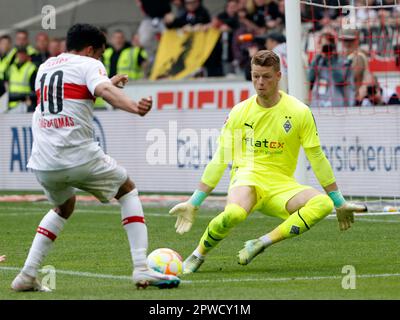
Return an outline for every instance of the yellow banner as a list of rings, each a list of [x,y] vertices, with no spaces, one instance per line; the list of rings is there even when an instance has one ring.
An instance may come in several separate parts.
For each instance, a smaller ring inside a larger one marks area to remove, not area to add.
[[[162,79],[173,79],[177,80],[182,79],[198,70],[205,62],[214,48],[220,36],[220,30],[211,28],[206,31],[184,32],[180,29],[176,30],[175,29],[167,30],[162,35],[150,77],[151,80]]]

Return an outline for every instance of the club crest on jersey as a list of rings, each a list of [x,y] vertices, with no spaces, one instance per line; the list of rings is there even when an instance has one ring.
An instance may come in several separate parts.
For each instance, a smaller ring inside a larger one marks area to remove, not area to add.
[[[292,125],[290,121],[291,117],[286,116],[285,118],[287,119],[283,126],[283,127],[287,134],[291,129],[292,127]]]

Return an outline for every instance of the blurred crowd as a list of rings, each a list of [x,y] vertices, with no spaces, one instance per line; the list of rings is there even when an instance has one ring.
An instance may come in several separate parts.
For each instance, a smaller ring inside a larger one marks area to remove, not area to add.
[[[309,53],[306,58],[307,78],[310,89],[310,103],[311,107],[365,106],[400,105],[398,75],[400,71],[400,30],[399,26],[400,14],[400,6],[392,0],[354,0],[355,11],[334,9],[334,1],[330,2],[331,7],[327,10],[321,7],[312,7],[303,5],[302,15],[302,21],[308,32],[304,51]],[[386,62],[383,67],[377,68],[382,62]],[[381,72],[381,80],[376,76]],[[395,76],[389,77],[390,72]],[[390,66],[391,61],[395,62]]]
[[[157,49],[162,33],[168,29],[181,29],[186,32],[216,28],[220,30],[220,37],[208,59],[193,77],[240,77],[250,80],[250,58],[260,49],[274,50],[280,57],[283,76],[281,87],[287,91],[287,68],[285,26],[285,11],[284,0],[226,0],[223,10],[214,14],[209,12],[202,0],[136,0],[137,7],[141,9],[143,17],[137,30],[129,37],[121,30],[115,30],[109,34],[106,29],[102,29],[108,40],[108,44],[102,59],[110,77],[118,73],[126,73],[131,80],[140,80],[148,78],[155,60]],[[355,0],[355,5],[360,7],[355,12],[357,25],[355,29],[343,28],[344,18],[351,22],[351,13],[335,8],[338,4],[338,0],[312,0],[326,7],[301,4],[301,11],[304,36],[304,62],[309,89],[311,106],[361,106],[391,104],[399,104],[397,92],[384,92],[377,78],[369,69],[369,62],[375,55],[386,56],[396,56],[396,66],[400,69],[399,23],[400,6],[375,8],[363,8],[366,4],[370,6],[377,4],[393,4],[394,0]],[[37,102],[34,92],[34,83],[38,66],[47,59],[65,51],[65,39],[51,38],[44,32],[36,33],[34,45],[29,43],[29,33],[25,30],[17,30],[13,39],[7,35],[0,37],[0,98],[7,89],[9,96],[9,112],[13,112],[22,100],[28,107],[28,111],[32,111]],[[104,102],[98,99],[95,105],[100,108],[104,107]],[[347,1],[340,1],[341,6]]]
[[[36,33],[34,46],[29,43],[29,35],[28,30],[16,30],[14,40],[8,35],[0,36],[0,98],[8,90],[8,106],[10,112],[16,110],[20,102],[24,102],[28,107],[28,111],[32,111],[36,105],[36,97],[34,89],[37,70],[40,65],[50,57],[56,56],[65,51],[65,39],[53,38],[50,39],[47,33],[43,32]]]

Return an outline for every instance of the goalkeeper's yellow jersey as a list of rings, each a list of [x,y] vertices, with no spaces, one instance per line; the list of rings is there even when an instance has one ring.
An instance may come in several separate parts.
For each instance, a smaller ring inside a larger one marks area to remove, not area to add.
[[[254,171],[259,174],[265,172],[269,174],[274,173],[292,177],[295,171],[300,147],[309,148],[320,146],[320,142],[314,118],[309,107],[297,99],[280,90],[281,99],[275,106],[268,108],[260,106],[257,102],[257,94],[237,105],[232,109],[219,137],[219,145],[211,163],[207,167],[202,178],[203,182],[213,187],[217,184],[227,165],[231,159],[233,170],[245,170]]]

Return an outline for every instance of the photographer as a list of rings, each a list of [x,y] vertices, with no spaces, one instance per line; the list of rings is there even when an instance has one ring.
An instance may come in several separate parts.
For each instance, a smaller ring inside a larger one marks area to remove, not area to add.
[[[333,33],[325,31],[320,38],[320,53],[316,55],[311,63],[307,76],[310,83],[310,87],[312,95],[311,100],[311,107],[335,107],[354,106],[355,100],[355,93],[353,73],[351,67],[351,61],[338,55],[337,52],[336,38]]]

